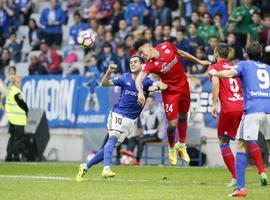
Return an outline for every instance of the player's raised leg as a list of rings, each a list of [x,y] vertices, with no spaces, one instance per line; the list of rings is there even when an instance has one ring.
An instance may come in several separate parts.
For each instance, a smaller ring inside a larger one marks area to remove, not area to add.
[[[175,146],[177,151],[178,151],[181,158],[186,162],[190,162],[190,158],[187,152],[186,140],[187,124],[187,113],[179,113],[177,125],[179,136],[179,141],[177,142]]]
[[[177,164],[177,156],[175,146],[175,136],[176,124],[176,120],[171,120],[173,121],[169,121],[169,124],[167,129],[168,145],[168,157],[170,164],[175,165]]]
[[[99,162],[103,161],[104,157],[104,149],[100,149],[102,150],[98,151],[94,157],[86,163],[82,163],[79,167],[79,171],[76,177],[76,181],[78,182],[82,181],[84,176],[87,172],[89,168],[90,168],[94,165],[98,164]]]

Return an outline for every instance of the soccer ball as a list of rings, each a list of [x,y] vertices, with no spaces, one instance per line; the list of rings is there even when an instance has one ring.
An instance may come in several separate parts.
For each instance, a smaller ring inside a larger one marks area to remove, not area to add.
[[[122,156],[120,160],[121,165],[123,165],[127,166],[132,164],[133,158],[131,157],[126,155],[122,155]]]
[[[89,48],[94,44],[95,40],[95,33],[89,29],[90,30],[86,30],[79,32],[79,33],[77,37],[77,41],[79,45],[81,45],[86,48]]]

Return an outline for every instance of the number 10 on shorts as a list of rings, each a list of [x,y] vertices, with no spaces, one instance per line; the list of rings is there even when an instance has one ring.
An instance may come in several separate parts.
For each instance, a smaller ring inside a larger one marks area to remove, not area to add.
[[[171,104],[165,104],[165,111],[166,113],[171,112],[173,112],[173,105]]]

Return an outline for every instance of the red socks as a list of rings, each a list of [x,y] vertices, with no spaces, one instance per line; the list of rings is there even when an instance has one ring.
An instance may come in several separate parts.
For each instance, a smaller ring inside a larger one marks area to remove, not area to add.
[[[224,145],[220,145],[220,148],[225,164],[230,172],[231,172],[232,178],[236,179],[235,164],[235,159],[230,147],[229,144],[222,144]]]
[[[177,124],[178,131],[179,137],[179,142],[181,143],[185,143],[186,141],[187,124],[187,117],[181,117],[179,116]]]
[[[173,127],[169,127],[167,128],[167,132],[168,142],[170,147],[174,147],[175,143],[175,127],[171,128]]]
[[[257,166],[258,172],[260,174],[264,172],[265,172],[264,165],[263,166],[263,161],[260,149],[257,143],[255,142],[257,141],[249,141],[248,146],[248,151],[256,166]]]

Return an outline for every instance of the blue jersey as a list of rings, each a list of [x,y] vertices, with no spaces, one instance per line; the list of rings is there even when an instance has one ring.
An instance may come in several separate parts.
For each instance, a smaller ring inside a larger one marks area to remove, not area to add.
[[[131,119],[135,119],[138,118],[143,108],[142,106],[137,103],[138,93],[138,92],[135,85],[135,81],[132,77],[131,73],[127,73],[120,76],[116,77],[110,80],[115,84],[113,85],[120,86],[121,88],[121,92],[120,97],[118,103],[114,105],[113,112],[117,113],[123,116],[127,117]],[[153,81],[148,77],[146,77],[143,81],[143,88],[146,98],[148,95],[148,89],[152,84],[153,86]]]
[[[255,113],[257,112],[261,112],[269,114],[270,112],[270,66],[266,64],[260,62],[254,61],[248,60],[250,61],[242,61],[237,64],[234,68],[237,72],[237,76],[240,77],[242,84],[244,96],[244,105],[245,103],[244,110],[245,114]]]

